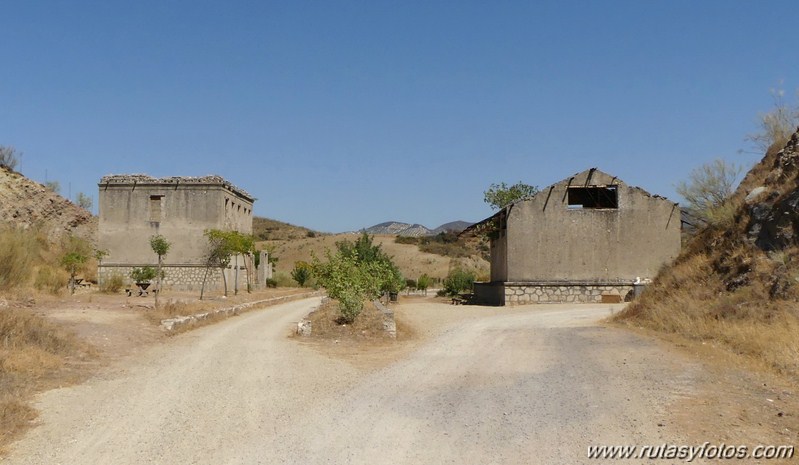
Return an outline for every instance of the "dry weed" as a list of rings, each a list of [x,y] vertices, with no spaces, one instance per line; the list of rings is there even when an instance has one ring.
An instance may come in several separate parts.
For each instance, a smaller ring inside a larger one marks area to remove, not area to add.
[[[91,348],[82,343],[72,334],[54,325],[25,308],[5,308],[0,313],[0,390],[3,394],[0,398],[0,449],[25,429],[36,415],[35,411],[26,404],[36,388],[42,387],[45,379],[57,379],[58,373],[68,362],[71,358],[83,358],[91,354]]]

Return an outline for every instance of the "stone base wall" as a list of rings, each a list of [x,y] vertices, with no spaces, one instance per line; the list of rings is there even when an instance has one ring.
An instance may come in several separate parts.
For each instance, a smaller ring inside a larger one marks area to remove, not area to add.
[[[504,288],[504,305],[517,305],[539,303],[601,303],[603,294],[619,295],[622,301],[629,299],[628,294],[632,296],[633,284],[571,283],[505,283]]]
[[[519,305],[541,303],[601,303],[603,294],[618,295],[623,302],[629,300],[633,295],[634,286],[630,283],[569,282],[542,283],[534,282],[495,282],[491,283],[475,283],[474,291],[477,302],[483,305]]]
[[[162,268],[165,274],[163,282],[164,289],[169,290],[200,291],[206,271],[205,267],[193,265],[164,265]],[[129,275],[134,268],[153,265],[130,266],[124,265],[99,265],[98,270],[98,282],[101,286],[114,275],[118,275],[122,277],[127,286],[135,285]],[[218,291],[224,288],[221,271],[217,268],[210,268],[205,283],[205,291]],[[246,279],[243,274],[240,278],[240,287],[243,281],[246,289]],[[232,291],[233,283],[229,280],[228,289]]]

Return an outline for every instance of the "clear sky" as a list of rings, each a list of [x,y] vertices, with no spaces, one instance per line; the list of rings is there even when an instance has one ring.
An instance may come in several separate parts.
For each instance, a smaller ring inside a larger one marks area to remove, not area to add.
[[[648,1],[249,1],[66,1],[0,0],[0,145],[11,145],[23,153],[19,170],[36,181],[59,180],[64,195],[82,192],[97,196],[97,182],[105,174],[144,173],[156,176],[219,174],[256,196],[255,214],[330,232],[353,230],[389,220],[421,223],[431,227],[453,220],[477,221],[491,214],[482,193],[492,182],[524,182],[543,187],[595,166],[632,184],[679,201],[673,187],[695,167],[719,157],[749,166],[761,156],[738,153],[749,146],[743,137],[756,130],[757,115],[772,108],[770,89],[782,86],[792,103],[799,84],[795,1]]]

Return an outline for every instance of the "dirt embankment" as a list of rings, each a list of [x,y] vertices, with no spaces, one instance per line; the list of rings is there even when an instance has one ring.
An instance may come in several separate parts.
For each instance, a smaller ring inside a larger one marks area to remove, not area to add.
[[[31,229],[40,228],[51,241],[55,241],[65,234],[73,234],[91,242],[95,241],[97,226],[97,219],[91,213],[48,189],[44,186],[4,167],[0,167],[0,225],[8,225]]]

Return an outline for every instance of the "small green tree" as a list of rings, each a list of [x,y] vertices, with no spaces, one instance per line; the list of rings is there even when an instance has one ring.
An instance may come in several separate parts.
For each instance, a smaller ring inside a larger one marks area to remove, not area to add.
[[[427,274],[423,274],[416,280],[416,288],[419,290],[424,292],[424,295],[427,295],[427,290],[431,284],[433,280]]]
[[[71,295],[75,293],[76,279],[78,273],[82,273],[86,271],[86,266],[92,254],[96,252],[88,241],[73,235],[68,235],[62,242],[63,255],[61,257],[60,262],[62,266],[70,275],[68,283]]]
[[[69,286],[70,294],[74,294],[76,285],[76,278],[77,274],[85,265],[88,260],[88,256],[78,251],[71,251],[63,255],[61,261],[62,266],[70,273]]]
[[[676,187],[677,192],[686,202],[686,210],[693,217],[706,224],[719,224],[729,219],[735,210],[726,203],[734,191],[743,167],[718,159],[692,170],[689,176],[689,180],[680,182]]]
[[[216,229],[210,229],[203,232],[208,242],[208,247],[206,255],[206,267],[201,288],[200,300],[203,299],[205,285],[207,280],[208,272],[211,267],[215,267],[219,268],[222,275],[224,287],[224,295],[228,296],[228,290],[225,272],[223,271],[229,266],[233,253],[234,255],[232,243],[229,232]]]
[[[311,265],[306,262],[302,261],[296,261],[291,274],[292,278],[301,286],[299,287],[304,287],[310,278],[312,273]]]
[[[503,182],[499,184],[492,184],[484,193],[484,201],[490,205],[492,209],[497,210],[501,209],[515,202],[535,195],[538,191],[537,187],[520,182],[510,186]]]
[[[158,258],[158,267],[157,271],[158,287],[155,293],[155,306],[157,309],[159,305],[158,298],[162,288],[163,276],[164,276],[162,268],[163,257],[167,255],[171,245],[161,234],[150,236],[150,244],[151,248]]]
[[[340,252],[333,254],[327,250],[327,259],[324,263],[316,257],[313,258],[312,267],[313,274],[321,285],[326,289],[329,296],[339,302],[339,308],[344,322],[352,323],[360,313],[363,307],[363,301],[367,296],[369,287],[367,282],[367,278],[359,266],[355,255],[345,255]]]
[[[11,170],[15,170],[18,164],[21,153],[18,153],[14,147],[10,146],[4,146],[0,145],[0,166],[7,168]]]

